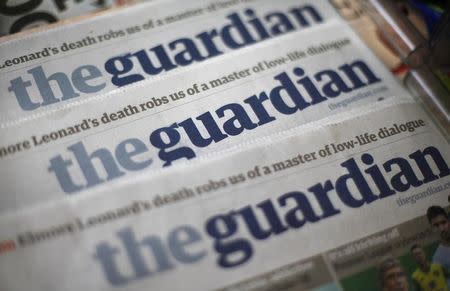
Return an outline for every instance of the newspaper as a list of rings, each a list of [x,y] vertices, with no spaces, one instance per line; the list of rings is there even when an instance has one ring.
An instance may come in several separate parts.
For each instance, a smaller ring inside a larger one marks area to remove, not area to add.
[[[311,126],[278,133],[218,157],[201,159],[162,171],[152,176],[139,175],[127,181],[115,181],[113,187],[102,186],[93,192],[2,216],[0,220],[0,282],[3,290],[149,290],[304,290],[381,290],[394,274],[407,288],[411,277],[404,260],[395,257],[408,257],[412,272],[418,266],[411,261],[410,247],[435,249],[440,239],[431,230],[425,213],[448,206],[447,198],[450,187],[450,148],[421,107],[413,103],[394,104],[388,102],[328,118]],[[448,220],[445,210],[440,218]]]
[[[23,30],[40,26],[56,22],[61,19],[64,19],[97,11],[110,7],[124,1],[106,0],[77,0],[73,1],[59,0],[28,0],[26,1],[16,0],[4,1],[0,5],[0,36],[19,32]]]
[[[343,22],[328,1],[294,0],[277,1],[263,0],[169,1],[165,0],[144,3],[78,22],[67,24],[48,30],[0,43],[0,122],[15,120],[84,100],[90,96],[94,96],[146,79],[153,79],[165,73],[213,59],[225,54],[293,32],[302,31],[328,23]]]
[[[176,164],[256,138],[311,122],[351,108],[374,103],[393,96],[397,99],[410,98],[388,71],[371,53],[348,26],[337,23],[329,23],[300,32],[291,33],[215,59],[203,64],[166,75],[157,80],[146,80],[119,90],[78,102],[64,108],[39,114],[25,121],[5,123],[0,131],[0,184],[0,212],[9,211],[22,207],[78,193],[119,178],[127,178],[140,171],[158,169]]]

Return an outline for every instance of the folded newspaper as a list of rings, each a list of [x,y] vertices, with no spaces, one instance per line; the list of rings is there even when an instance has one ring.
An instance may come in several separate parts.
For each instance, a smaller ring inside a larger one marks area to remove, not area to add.
[[[90,96],[94,96],[146,79],[155,79],[165,73],[200,63],[270,40],[275,40],[286,34],[303,31],[329,23],[344,23],[328,1],[294,0],[275,1],[265,0],[257,1],[253,0],[181,1],[166,0],[144,3],[78,22],[66,24],[44,31],[26,35],[0,43],[0,97],[0,122],[15,121],[20,118],[26,118],[49,110],[84,101]],[[303,38],[297,42],[305,43]]]
[[[429,229],[439,219],[449,222],[445,208],[450,187],[450,147],[421,107],[413,103],[382,102],[303,126],[251,141],[235,150],[165,169],[149,176],[143,174],[100,187],[90,192],[5,215],[0,218],[0,280],[3,290],[149,290],[305,290],[389,290],[385,287],[393,280],[408,289],[410,273],[416,267],[411,261],[410,248],[414,253],[439,244],[442,249],[448,241],[448,230],[439,237]],[[441,264],[433,264],[435,283],[445,287],[445,279]]]
[[[200,65],[180,70],[154,80],[148,80],[107,93],[83,99],[59,109],[44,111],[25,120],[4,123],[0,131],[0,183],[0,212],[63,197],[148,169],[158,169],[203,155],[251,139],[320,119],[351,108],[376,102],[394,96],[398,99],[410,97],[386,69],[371,53],[348,26],[340,22],[332,22],[300,32],[291,33],[215,59]]]
[[[450,290],[450,221],[448,217],[450,185],[450,148],[447,139],[420,105],[409,95],[326,0],[217,0],[185,1],[161,0],[120,9],[27,34],[0,39],[0,223],[0,291],[93,290],[304,290],[327,291]],[[81,14],[89,1],[30,1],[0,3],[0,29],[23,28],[47,13],[45,4]],[[104,6],[117,1],[99,1]],[[346,3],[334,2],[345,9]]]

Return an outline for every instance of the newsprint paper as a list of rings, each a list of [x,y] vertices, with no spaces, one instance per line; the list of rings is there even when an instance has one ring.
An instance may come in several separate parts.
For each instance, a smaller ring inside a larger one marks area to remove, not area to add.
[[[71,1],[63,0],[4,0],[0,5],[0,36],[19,32],[27,29],[45,25],[51,23],[57,22],[58,20],[70,18],[76,16],[94,12],[111,7],[115,4],[119,4],[120,0],[75,0]]]
[[[162,74],[210,60],[226,54],[294,32],[304,31],[328,23],[344,23],[328,1],[324,0],[287,0],[279,1],[263,0],[259,1],[251,0],[182,1],[164,0],[144,3],[104,14],[78,22],[66,24],[44,31],[26,35],[0,43],[0,121],[7,121],[30,116],[46,110],[63,107],[68,104],[146,79],[154,79]]]
[[[170,168],[152,176],[142,176],[114,182],[114,187],[100,186],[96,191],[0,217],[0,282],[2,290],[14,291],[83,290],[319,290],[381,290],[395,278],[400,279],[406,288],[412,284],[412,274],[417,266],[412,260],[411,249],[430,252],[443,247],[439,240],[448,240],[448,233],[439,235],[434,232],[425,213],[437,214],[430,219],[433,224],[436,217],[447,222],[447,198],[450,187],[450,151],[447,141],[441,136],[423,110],[413,103],[368,106],[374,109],[356,111],[301,129],[284,131],[222,155]],[[436,284],[446,284],[441,265],[433,264],[438,271]]]
[[[140,171],[166,167],[226,148],[232,145],[321,119],[352,108],[390,98],[411,98],[348,26],[338,22],[325,24],[289,34],[233,52],[205,63],[169,74],[156,80],[148,80],[105,94],[80,100],[64,108],[42,112],[25,120],[3,123],[0,133],[0,212],[9,211],[25,206],[76,194],[119,178],[127,178]]]

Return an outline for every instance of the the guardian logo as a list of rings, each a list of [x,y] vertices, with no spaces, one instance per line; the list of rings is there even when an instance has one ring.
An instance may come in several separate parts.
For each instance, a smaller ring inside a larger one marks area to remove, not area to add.
[[[142,49],[106,59],[104,68],[112,84],[119,87],[133,83],[158,74],[172,70],[180,66],[187,66],[255,43],[290,32],[324,22],[321,14],[310,4],[290,8],[287,12],[273,11],[261,16],[252,9],[247,9],[242,12],[229,14],[226,18],[227,22],[219,28],[209,28],[193,36],[189,36],[176,39],[165,44],[159,44],[149,49]],[[104,72],[94,65],[84,64],[74,69],[71,73],[57,72],[47,72],[41,65],[28,70],[28,75],[15,78],[11,80],[8,89],[15,97],[21,109],[25,111],[32,111],[38,108],[79,97],[81,93],[90,94],[99,92],[107,86],[107,81],[103,78]],[[36,85],[40,96],[31,96],[29,88]],[[136,70],[143,71],[145,74],[137,73]]]

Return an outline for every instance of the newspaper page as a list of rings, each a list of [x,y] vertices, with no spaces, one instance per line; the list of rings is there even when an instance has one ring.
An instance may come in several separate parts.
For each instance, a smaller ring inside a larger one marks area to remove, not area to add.
[[[0,122],[13,121],[73,103],[146,79],[154,79],[162,74],[205,61],[259,43],[293,32],[306,30],[332,22],[344,23],[328,1],[294,0],[275,1],[265,0],[247,0],[183,1],[166,0],[144,3],[78,22],[66,24],[55,28],[0,43]]]
[[[0,212],[9,211],[25,206],[78,193],[119,178],[127,178],[140,171],[166,167],[249,140],[317,120],[351,108],[373,103],[393,96],[397,99],[410,98],[388,71],[371,53],[348,26],[331,23],[311,28],[307,31],[293,33],[249,47],[203,64],[173,73],[157,80],[149,80],[57,110],[45,112],[28,121],[5,124],[0,131],[1,146],[0,151]]]
[[[219,157],[204,159],[170,168],[152,176],[139,175],[129,181],[116,181],[114,187],[103,186],[92,192],[0,217],[0,283],[5,290],[149,290],[302,290],[308,288],[318,290],[381,290],[394,279],[401,279],[406,291],[416,276],[413,271],[418,267],[411,252],[426,251],[426,261],[434,254],[433,272],[438,270],[439,284],[446,284],[439,253],[448,240],[450,227],[446,210],[450,183],[450,148],[421,107],[413,103],[369,105],[370,110],[359,110],[324,120],[308,127],[280,132]],[[449,228],[439,234],[433,230],[438,222],[446,224]]]
[[[116,4],[119,4],[120,1],[110,0],[74,0],[70,1],[62,0],[28,0],[24,1],[18,0],[4,1],[0,4],[0,36],[19,32],[23,30],[56,22],[61,19],[64,19],[97,11],[111,7]]]

